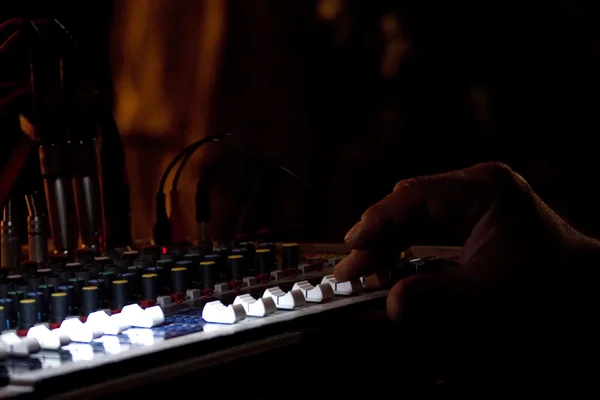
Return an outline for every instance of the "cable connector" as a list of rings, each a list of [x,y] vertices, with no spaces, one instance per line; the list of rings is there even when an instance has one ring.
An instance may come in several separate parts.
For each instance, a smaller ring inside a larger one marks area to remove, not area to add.
[[[183,220],[183,216],[181,212],[181,206],[180,202],[179,191],[175,190],[169,191],[169,196],[171,207],[171,211],[169,217],[168,216],[171,229],[171,239],[173,243],[180,243],[186,241],[185,235],[185,225]]]
[[[171,243],[172,239],[172,231],[170,222],[167,214],[166,207],[166,196],[163,192],[156,195],[156,222],[153,228],[153,237],[154,241],[157,246],[167,246]]]

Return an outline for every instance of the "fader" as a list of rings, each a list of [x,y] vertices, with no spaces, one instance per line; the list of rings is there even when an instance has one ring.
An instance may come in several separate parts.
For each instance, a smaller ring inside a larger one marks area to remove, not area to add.
[[[386,295],[385,287],[368,288],[367,279],[339,283],[332,274],[333,267],[348,250],[340,245],[282,244],[243,242],[229,248],[202,249],[182,248],[162,254],[154,248],[126,251],[114,258],[97,257],[90,263],[67,263],[65,259],[55,258],[48,267],[36,271],[27,263],[25,275],[13,274],[0,279],[0,371],[9,385],[35,388],[81,369],[78,365],[84,362],[86,370],[103,367],[118,360],[133,359],[158,351],[174,351],[181,346],[194,343],[210,343],[222,335],[236,335],[271,326],[275,328],[284,321],[297,320],[327,311],[372,301]],[[414,272],[431,261],[414,257],[403,259],[388,275],[387,282]],[[184,341],[169,341],[179,337]]]

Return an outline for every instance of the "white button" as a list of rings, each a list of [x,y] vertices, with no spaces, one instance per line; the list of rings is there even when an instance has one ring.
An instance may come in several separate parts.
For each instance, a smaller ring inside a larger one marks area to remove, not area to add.
[[[244,277],[243,280],[243,284],[246,286],[252,286],[257,284],[257,281],[255,277]]]
[[[234,305],[238,304],[242,306],[248,316],[257,317],[263,317],[275,311],[276,307],[274,300],[270,297],[265,297],[258,299],[253,298],[250,294],[244,294],[236,297],[234,301]]]
[[[150,328],[158,326],[164,323],[164,315],[162,310],[159,306],[155,306],[143,309],[137,304],[131,304],[124,307],[121,311],[121,320],[127,321],[129,326],[139,328]]]
[[[68,335],[73,342],[88,343],[92,342],[93,339],[99,337],[99,336],[94,337],[94,335],[98,335],[100,333],[95,332],[91,329],[91,325],[85,325],[79,318],[73,317],[75,318],[69,318],[63,321],[60,327],[61,331]]]
[[[198,289],[191,289],[186,291],[186,297],[189,299],[194,299],[202,297],[202,292]]]
[[[5,331],[0,336],[0,342],[4,343],[7,347],[10,354],[16,356],[22,357],[31,354],[39,352],[41,349],[41,345],[36,339],[32,338],[22,338],[17,335],[15,331]]]
[[[211,323],[232,324],[245,318],[246,314],[243,306],[237,304],[226,306],[218,300],[205,304],[202,313],[202,318],[207,322]]]
[[[285,277],[284,271],[278,270],[273,270],[275,271],[271,271],[271,277],[273,280],[277,280],[284,279]]]
[[[222,293],[228,291],[229,291],[229,285],[226,283],[216,283],[214,287],[214,292],[217,293]]]
[[[41,348],[45,350],[59,350],[62,346],[67,345],[71,342],[71,338],[59,329],[51,330],[45,325],[41,324],[33,327],[29,329],[27,336],[29,338],[37,339],[40,344]]]
[[[355,294],[362,291],[363,286],[358,278],[354,280],[343,282],[339,282],[335,279],[334,275],[329,275],[324,277],[321,283],[322,283],[331,285],[335,295],[347,296]]]
[[[278,309],[283,309],[290,310],[303,305],[306,303],[304,296],[301,291],[297,290],[292,290],[286,293],[278,287],[274,287],[272,288],[266,289],[262,297],[271,297],[274,301]]]
[[[109,315],[104,311],[98,311],[90,314],[89,315],[86,321],[86,325],[89,325],[93,331],[97,331],[102,330],[103,334],[108,335],[116,335],[131,327],[125,315],[125,317],[119,313],[111,315]]]
[[[163,324],[165,320],[164,314],[162,310],[159,306],[155,306],[144,309],[142,313],[136,316],[136,319],[131,321],[131,326],[139,328],[151,328],[159,326]]]
[[[315,287],[306,280],[295,283],[292,290],[297,290],[301,291],[305,298],[307,302],[321,302],[329,300],[334,297],[333,289],[330,284],[324,283],[319,284]]]
[[[169,305],[172,303],[170,296],[158,296],[156,300],[158,305],[162,307]]]

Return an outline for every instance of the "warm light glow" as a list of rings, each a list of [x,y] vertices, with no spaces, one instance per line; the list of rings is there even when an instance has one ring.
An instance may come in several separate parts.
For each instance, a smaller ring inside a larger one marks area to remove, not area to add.
[[[145,239],[151,237],[154,211],[154,192],[158,186],[160,175],[168,163],[183,146],[208,134],[209,120],[219,58],[225,31],[225,1],[186,2],[163,0],[138,0],[119,2],[113,24],[112,58],[115,93],[115,118],[123,136],[129,176],[132,208],[132,234],[134,238]],[[180,188],[195,188],[194,174],[182,174]],[[193,191],[184,193],[182,207],[193,209]],[[191,236],[195,231],[195,222],[189,218],[183,228]],[[142,142],[156,146],[155,154],[151,154]],[[194,168],[194,162],[189,162],[189,170]],[[171,20],[167,23],[164,15],[168,15]]]

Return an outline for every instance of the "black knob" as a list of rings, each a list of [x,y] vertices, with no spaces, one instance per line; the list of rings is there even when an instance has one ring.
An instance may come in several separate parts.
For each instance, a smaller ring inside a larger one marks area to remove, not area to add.
[[[69,310],[69,315],[73,314],[73,309],[75,305],[76,295],[75,288],[71,285],[66,284],[68,285],[62,285],[57,287],[57,292],[62,292],[66,293]]]
[[[201,254],[197,252],[191,252],[184,255],[184,261],[190,261],[193,263],[199,264],[201,260]]]
[[[139,258],[139,252],[134,250],[130,251],[126,251],[123,253],[123,257],[132,261],[138,258]]]
[[[109,291],[107,291],[107,288],[102,279],[93,279],[89,282],[88,286],[94,286],[98,288],[98,294],[101,307],[101,308],[107,306],[110,299],[108,295]]]
[[[254,260],[256,249],[254,242],[241,242],[240,244],[240,248],[246,250],[246,254],[245,256],[247,260],[249,266],[254,264]]]
[[[28,292],[30,290],[31,286],[27,283],[22,283],[24,284],[20,284],[15,287],[15,291],[20,291],[24,293]]]
[[[52,269],[48,268],[37,269],[37,276],[40,277],[44,277],[44,278],[53,274],[53,273]]]
[[[159,261],[163,260],[167,261],[171,261],[172,263],[176,262],[177,258],[178,257],[174,254],[170,253],[166,254],[162,254]]]
[[[157,266],[153,267],[149,267],[147,271],[147,273],[152,274],[158,274],[159,284],[163,283],[162,281],[166,279],[166,275],[167,271],[166,272],[164,268]]]
[[[125,269],[121,269],[118,265],[114,264],[108,264],[110,265],[106,265],[104,269],[104,273],[111,273],[115,275],[116,276],[121,273]]]
[[[37,288],[37,292],[41,293],[42,296],[45,304],[49,306],[49,305],[51,301],[51,294],[54,293],[54,286],[45,284],[43,285],[39,285]]]
[[[21,264],[21,269],[20,271],[23,278],[31,278],[35,276],[38,268],[38,266],[37,262],[28,260],[27,261],[23,261]]]
[[[20,301],[19,305],[18,322],[18,330],[26,330],[30,328],[35,325],[38,321],[37,308],[35,299],[24,299]]]
[[[139,266],[135,266],[135,265],[127,268],[126,273],[130,273],[134,274],[137,279],[140,279],[143,274],[144,274],[145,270],[145,269]]]
[[[83,316],[87,316],[91,313],[96,311],[100,309],[100,297],[99,288],[96,286],[86,286],[82,288],[81,313]]]
[[[112,281],[112,310],[116,311],[121,310],[124,306],[128,304],[130,298],[129,293],[129,282],[125,279],[120,279]]]
[[[175,267],[180,268],[182,267],[187,269],[187,279],[190,281],[186,281],[187,286],[186,289],[189,288],[191,283],[193,282],[197,282],[198,281],[198,277],[199,263],[198,264],[194,264],[191,260],[181,260],[183,261],[178,261],[175,265]]]
[[[121,272],[125,270],[125,269],[133,264],[132,260],[128,258],[122,258],[115,260],[115,266],[116,264]]]
[[[50,310],[50,314],[49,323],[61,323],[69,314],[68,294],[65,292],[57,292],[51,294]]]
[[[59,271],[63,270],[64,265],[60,263],[49,263],[48,266],[55,274],[58,270]]]
[[[104,265],[95,263],[97,264],[89,264],[84,268],[90,271],[91,278],[89,279],[96,279],[100,273],[104,271]]]
[[[112,261],[109,257],[101,256],[99,257],[95,257],[94,260],[94,264],[100,265],[103,267],[112,263]]]
[[[119,275],[119,279],[123,280],[123,279],[128,281],[128,286],[129,294],[130,298],[134,298],[132,297],[140,292],[141,278],[135,273],[131,272],[127,272]]]
[[[64,284],[65,281],[61,278],[59,276],[53,275],[55,276],[49,276],[45,278],[45,283],[54,287],[57,287],[63,284]]]
[[[19,311],[19,304],[20,300],[24,299],[24,292],[16,290],[8,292],[8,298],[10,298],[12,302],[13,311],[13,315],[17,315]]]
[[[99,275],[98,279],[101,280],[103,285],[105,289],[105,292],[109,294],[112,293],[112,282],[116,279],[116,275],[114,273],[105,271]]]
[[[200,263],[200,267],[202,276],[202,288],[205,290],[210,290],[214,288],[215,282],[215,277],[217,274],[215,261],[204,261]]]
[[[242,280],[245,274],[245,261],[243,255],[232,255],[228,257],[228,266],[231,277],[235,280]]]
[[[77,270],[82,269],[84,264],[83,264],[79,262],[73,262],[71,263],[67,263],[63,269],[64,270],[74,271]]]
[[[262,249],[257,249],[255,255],[255,271],[259,274],[269,274],[274,268],[274,264],[273,255],[270,249],[266,248]]]
[[[12,275],[8,275],[7,277],[7,281],[13,285],[15,287],[19,285],[23,285],[25,282],[23,278],[20,274],[14,274]]]
[[[77,261],[84,265],[90,263],[94,261],[94,257],[95,255],[93,250],[89,249],[85,248],[87,249],[78,249],[76,253],[76,257]]]
[[[154,273],[148,273],[141,276],[142,284],[142,300],[154,300],[158,297],[159,289],[159,282],[158,275]]]
[[[45,278],[43,277],[36,277],[32,278],[28,278],[27,280],[27,283],[30,288],[34,289],[38,286],[45,283]]]
[[[163,269],[167,275],[170,275],[170,272],[174,265],[172,261],[170,260],[161,259],[156,262],[156,267]]]
[[[171,271],[171,290],[173,294],[182,294],[186,292],[187,286],[188,272],[186,268],[182,267],[174,267]]]
[[[62,280],[64,282],[68,282],[69,280],[70,279],[74,277],[73,271],[71,270],[59,270],[61,271],[56,271],[57,276],[59,276]]]
[[[203,257],[204,261],[212,261],[216,263],[217,265],[220,258],[221,258],[219,254],[208,254]]]
[[[75,292],[76,298],[80,298],[81,297],[82,289],[85,285],[85,281],[83,279],[79,278],[72,278],[68,281],[67,285],[72,286]]]
[[[259,249],[269,249],[274,255],[276,251],[275,244],[276,243],[270,242],[260,242],[258,246]]]
[[[182,263],[177,263],[177,266],[182,266],[188,268],[190,276],[192,282],[196,282],[200,280],[199,271],[199,266],[202,259],[200,253],[194,252],[190,252],[185,255]],[[186,265],[184,265],[185,262],[189,263]]]
[[[92,279],[92,274],[90,270],[88,269],[80,269],[82,270],[78,270],[74,271],[75,277],[81,280],[86,284]]]
[[[297,268],[299,264],[299,246],[295,243],[287,243],[282,245],[282,269],[289,268]]]
[[[133,266],[143,269],[141,270],[143,270],[147,269],[150,265],[150,261],[148,259],[144,258],[139,258],[135,260],[134,259]]]
[[[8,296],[8,292],[13,290],[14,286],[11,284],[7,282],[2,282],[4,283],[0,283],[0,298],[4,299],[5,298]]]
[[[161,248],[160,247],[155,245],[145,247],[142,251],[142,254],[147,258],[153,259],[155,262],[158,257],[159,257],[161,252]]]
[[[48,316],[49,310],[49,302],[46,302],[44,298],[43,293],[37,291],[33,291],[26,294],[26,298],[35,300],[37,309],[38,317],[38,321],[42,321],[46,317]]]
[[[64,267],[68,262],[68,257],[65,255],[59,254],[55,254],[51,256],[50,256],[49,260],[51,264],[59,264],[63,266]]]

